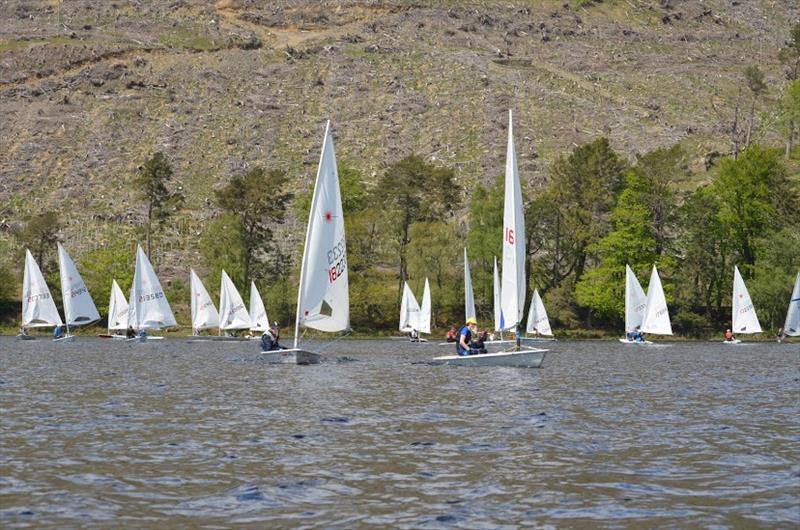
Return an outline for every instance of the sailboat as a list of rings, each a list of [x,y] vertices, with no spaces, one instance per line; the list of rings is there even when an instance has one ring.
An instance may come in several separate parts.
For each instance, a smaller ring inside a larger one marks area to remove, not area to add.
[[[672,331],[669,313],[663,288],[655,265],[653,265],[649,284],[641,329],[642,333],[658,335],[672,335]]]
[[[554,341],[554,338],[545,338],[553,335],[545,307],[537,289],[535,289],[533,295],[528,314],[526,329],[526,333],[533,333],[537,336],[533,338],[528,337],[529,340],[544,341]]]
[[[751,298],[737,266],[734,267],[734,274],[732,304],[732,325],[731,329],[734,334],[745,334],[758,333],[762,332]],[[738,344],[742,342],[738,339],[734,338],[733,340],[727,341],[722,341],[728,344]]]
[[[626,337],[618,339],[623,343],[628,344],[651,344],[651,341],[638,341],[628,338],[631,334],[640,329],[644,318],[644,312],[647,305],[647,297],[638,280],[629,265],[626,264],[625,306],[625,327]]]
[[[129,300],[128,325],[139,332],[151,329],[158,329],[170,327],[177,325],[173,314],[160,283],[150,262],[140,245],[137,245],[135,272],[131,288],[131,292]],[[130,340],[160,340],[164,337],[141,335]]]
[[[28,340],[33,339],[26,333],[29,328],[63,326],[62,321],[45,280],[37,264],[30,251],[26,248],[26,255],[23,280],[21,333],[17,337],[22,340]]]
[[[260,334],[268,330],[270,326],[269,319],[262,299],[254,281],[251,280],[249,313],[251,318],[251,324],[250,331]]]
[[[201,280],[194,270],[190,268],[191,309],[192,327],[192,335],[196,336],[199,335],[201,330],[215,328],[219,327],[220,323],[219,314],[209,294]]]
[[[524,217],[522,206],[522,198],[513,139],[512,114],[509,109],[509,119],[505,179],[502,274],[500,297],[503,323],[501,327],[505,330],[514,329],[517,338],[515,350],[503,352],[464,356],[457,355],[438,357],[434,359],[448,364],[475,366],[512,366],[537,368],[541,366],[547,350],[527,347],[521,348],[521,324],[523,316],[526,287]]]
[[[409,285],[405,281],[401,305],[399,329],[404,332],[409,333],[411,342],[427,342],[427,339],[420,337],[421,333],[430,334],[431,306],[430,289],[428,279],[426,278],[421,307],[418,303]]]
[[[75,327],[90,324],[99,320],[100,316],[84,282],[81,277],[73,261],[60,242],[57,244],[62,298],[66,323],[66,335],[54,341],[73,341],[73,336],[69,334],[70,326]]]
[[[115,279],[112,279],[112,284],[109,303],[108,320],[108,334],[97,335],[102,338],[123,339],[127,338],[126,334],[112,333],[115,331],[120,331],[125,332],[128,327],[128,318],[129,306],[124,294],[117,283]]]
[[[219,325],[220,335],[227,335],[230,331],[250,328],[252,324],[251,320],[242,298],[232,281],[223,269],[221,275]]]
[[[301,326],[327,332],[334,332],[350,330],[348,276],[344,220],[334,148],[329,120],[326,127],[310,210],[301,266],[293,348],[285,350],[261,353],[269,361],[303,364],[317,364],[320,360],[321,354],[299,347],[300,331]]]
[[[789,336],[800,336],[800,271],[797,275],[783,328],[783,334]]]

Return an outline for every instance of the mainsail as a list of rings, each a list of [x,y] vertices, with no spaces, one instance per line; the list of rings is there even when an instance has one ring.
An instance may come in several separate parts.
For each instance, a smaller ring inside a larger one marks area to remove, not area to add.
[[[66,323],[68,327],[86,325],[93,323],[100,319],[98,311],[73,261],[61,244],[57,242],[61,288]]]
[[[469,320],[471,318],[475,319],[476,315],[470,269],[467,254],[467,249],[464,247],[464,271],[465,293],[465,320]]]
[[[320,160],[310,210],[300,275],[294,344],[296,349],[299,339],[299,329],[301,325],[323,331],[334,332],[349,329],[349,308],[348,277],[344,220],[333,141],[328,120],[325,132]]]
[[[790,301],[783,329],[785,334],[791,336],[800,336],[800,273],[798,273],[796,279]]]
[[[147,329],[159,329],[177,325],[169,304],[153,268],[148,258],[143,251],[140,245],[137,245],[136,262],[129,303],[128,324],[136,330]]]
[[[269,329],[270,325],[266,310],[263,301],[257,288],[254,282],[251,280],[250,299],[250,309],[249,313],[251,318],[251,331],[259,331],[263,332]]]
[[[221,273],[219,329],[224,330],[247,329],[251,327],[251,320],[240,294],[227,274],[223,269]]]
[[[419,325],[418,332],[428,334],[430,333],[432,309],[431,306],[431,296],[428,278],[426,277],[423,294],[422,303],[419,314]]]
[[[204,329],[215,328],[219,326],[219,315],[213,301],[201,280],[194,270],[190,269],[191,309],[193,334],[197,334],[197,332]]]
[[[552,336],[552,332],[548,317],[543,302],[538,292],[535,288],[533,295],[528,315],[526,330],[527,333],[536,333],[547,336]]]
[[[126,330],[128,326],[128,318],[129,306],[124,294],[114,278],[112,282],[109,305],[108,322],[108,330],[110,335],[112,330]]]
[[[672,332],[668,309],[662,285],[655,264],[652,270],[646,300],[646,305],[644,310],[644,314],[641,326],[641,331],[645,333],[664,335],[672,335]]]
[[[735,266],[734,275],[732,305],[732,329],[734,333],[759,333],[762,331],[751,298],[740,273],[737,266]]]
[[[522,206],[522,198],[513,139],[512,120],[512,113],[509,109],[508,137],[505,174],[505,185],[503,231],[502,277],[501,290],[501,303],[504,322],[503,329],[515,329],[522,322],[526,287],[525,262],[525,243],[524,216]]]
[[[403,294],[401,304],[399,330],[404,332],[419,331],[419,321],[420,307],[408,283],[404,282]]]
[[[625,329],[626,333],[630,333],[641,327],[647,302],[647,298],[638,280],[630,267],[626,264],[625,310]]]
[[[59,326],[64,325],[62,321],[45,280],[37,264],[30,251],[26,249],[26,255],[23,282],[22,303],[22,328]]]

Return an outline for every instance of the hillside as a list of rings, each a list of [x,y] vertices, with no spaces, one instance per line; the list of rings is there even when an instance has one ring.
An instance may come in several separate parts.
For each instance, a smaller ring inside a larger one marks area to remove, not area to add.
[[[183,275],[196,257],[195,242],[205,220],[215,213],[210,203],[214,188],[253,163],[287,170],[297,191],[306,189],[314,175],[325,119],[332,119],[339,158],[375,177],[394,161],[412,152],[454,168],[461,186],[491,181],[503,171],[506,109],[514,109],[520,173],[533,186],[544,183],[551,160],[603,134],[626,157],[681,141],[693,156],[696,182],[703,181],[707,159],[730,150],[724,126],[732,118],[745,67],[756,63],[766,74],[773,100],[784,81],[776,53],[800,15],[795,1],[545,1],[281,1],[265,3],[245,0],[195,1],[19,1],[2,2],[0,33],[0,199],[3,228],[15,227],[25,215],[54,208],[69,222],[62,235],[76,255],[111,238],[126,237],[142,219],[143,210],[128,182],[153,151],[165,151],[188,198],[161,250],[163,267]],[[284,244],[292,247],[302,235],[290,222]]]

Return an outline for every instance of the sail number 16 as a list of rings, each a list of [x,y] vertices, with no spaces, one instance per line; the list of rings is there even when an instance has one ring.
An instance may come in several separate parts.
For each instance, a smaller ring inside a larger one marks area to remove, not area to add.
[[[514,245],[515,243],[515,236],[514,229],[509,228],[505,228],[505,236],[504,238],[509,244]]]

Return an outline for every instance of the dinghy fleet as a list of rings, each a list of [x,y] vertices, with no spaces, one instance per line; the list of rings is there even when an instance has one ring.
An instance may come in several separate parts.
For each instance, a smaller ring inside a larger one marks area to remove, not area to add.
[[[305,328],[326,332],[349,331],[349,293],[344,221],[333,140],[329,121],[326,127],[307,226],[299,284],[294,338],[292,348],[261,353],[268,361],[307,364],[319,363],[320,354],[300,346],[300,329]],[[512,114],[509,110],[503,228],[502,277],[498,272],[496,257],[494,265],[494,332],[500,334],[485,342],[492,352],[478,355],[449,355],[434,357],[435,362],[454,365],[540,367],[548,350],[533,347],[529,343],[554,339],[545,308],[538,291],[534,289],[524,330],[535,337],[523,337],[522,328],[526,296],[525,233],[521,190],[514,147]],[[65,322],[61,317],[44,278],[31,252],[26,250],[23,284],[21,340],[33,339],[26,330],[34,328],[57,328],[53,341],[66,342],[74,340],[69,330],[97,322],[100,315],[75,264],[60,242],[57,247]],[[146,332],[178,326],[153,267],[142,248],[137,246],[134,276],[128,300],[114,278],[112,282],[109,304],[107,333],[100,337],[141,341],[162,339]],[[265,306],[253,281],[250,286],[249,311],[229,275],[223,269],[221,276],[219,312],[197,273],[192,268],[190,272],[192,335],[196,340],[210,340],[209,336],[200,337],[200,331],[217,329],[221,339],[233,331],[265,332],[270,326]],[[646,296],[631,268],[626,265],[625,300],[625,337],[619,341],[629,344],[653,344],[642,335],[672,335],[666,300],[657,269],[653,266]],[[408,283],[404,282],[399,328],[415,342],[427,342],[419,335],[431,333],[431,295],[427,277],[420,306]],[[732,333],[758,333],[762,331],[752,302],[739,270],[735,266],[732,303]],[[789,336],[800,336],[800,276],[798,272],[782,333]],[[465,321],[476,317],[469,264],[466,247],[464,251]],[[727,344],[742,343],[731,334]],[[510,332],[513,338],[504,339],[503,332]],[[453,342],[440,343],[452,348]]]

